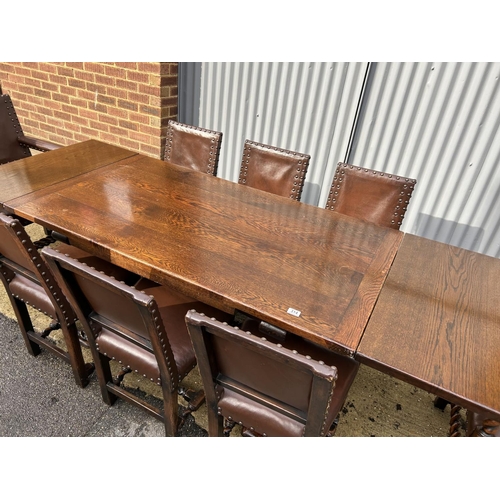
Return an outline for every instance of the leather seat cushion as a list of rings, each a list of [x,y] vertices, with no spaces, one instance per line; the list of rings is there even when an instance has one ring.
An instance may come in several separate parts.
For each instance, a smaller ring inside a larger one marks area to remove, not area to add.
[[[330,427],[341,410],[343,406],[349,390],[355,378],[359,368],[359,362],[346,356],[340,355],[302,338],[287,332],[285,338],[279,341],[284,347],[290,350],[295,350],[302,355],[309,356],[314,360],[318,361],[322,361],[327,365],[337,367],[337,378],[333,396],[326,419],[326,430]],[[243,324],[242,330],[248,331],[257,336],[262,336],[262,332],[259,331],[259,320],[250,319]],[[226,413],[230,408],[234,397],[220,405],[223,409],[223,414],[226,418],[231,413]],[[273,421],[274,416],[270,421],[270,425],[269,432],[264,431],[269,435],[276,430]],[[267,340],[278,344],[278,341],[267,335]],[[246,417],[251,423],[252,414],[247,411]],[[249,423],[246,427],[253,426],[257,432],[261,433],[254,424]],[[238,401],[238,405],[242,408],[246,408],[250,403],[243,405]],[[266,423],[262,420],[261,428],[266,429]],[[236,411],[240,414],[244,410],[240,409]],[[260,408],[263,408],[256,403],[252,403]],[[286,418],[278,414],[275,414],[281,418]],[[236,413],[234,409],[230,410],[234,413]],[[286,424],[287,428],[290,424]],[[244,396],[237,396],[241,398]]]
[[[257,433],[275,437],[286,436],[303,436],[305,425],[239,394],[224,388],[222,396],[218,403],[223,416],[227,418],[231,417],[236,422],[241,422],[244,427],[253,427]],[[338,355],[334,365],[338,371],[338,376],[331,403],[325,421],[325,433],[329,429],[341,410],[360,364],[348,357]]]
[[[158,285],[148,280],[141,280],[136,287],[142,290],[141,285],[145,284],[154,286],[142,289],[147,295],[154,295],[167,334],[179,375],[180,380],[196,365],[196,359],[187,328],[185,322],[185,316],[188,310],[194,309],[211,317],[216,317],[222,321],[229,321],[231,316],[207,305],[177,292],[169,287]],[[160,372],[154,353],[150,351],[149,343],[145,338],[143,346],[139,346],[109,330],[103,329],[99,335],[97,342],[100,352],[111,358],[113,358],[157,383],[160,383]]]
[[[282,414],[272,409],[262,405],[242,395],[225,388],[224,388],[220,399],[218,405],[223,416],[243,425],[244,427],[253,428],[257,433],[271,437],[300,437],[304,434],[305,425]]]
[[[11,293],[16,296],[24,302],[54,319],[57,319],[56,311],[49,297],[42,286],[21,275],[17,274],[15,276],[9,284],[9,288]]]

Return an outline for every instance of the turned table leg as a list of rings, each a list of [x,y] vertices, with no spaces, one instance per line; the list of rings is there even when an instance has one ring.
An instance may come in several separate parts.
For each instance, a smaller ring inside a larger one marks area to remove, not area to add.
[[[473,437],[500,437],[500,422],[492,419],[488,419],[480,420],[480,415],[475,415],[468,411],[468,426],[467,435]]]

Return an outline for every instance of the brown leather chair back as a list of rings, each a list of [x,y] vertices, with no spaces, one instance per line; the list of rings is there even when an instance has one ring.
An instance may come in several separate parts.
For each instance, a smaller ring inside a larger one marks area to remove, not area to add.
[[[44,152],[60,148],[61,145],[48,141],[24,135],[10,96],[3,93],[0,97],[0,164],[6,163],[31,156],[30,148]]]
[[[324,436],[330,428],[330,405],[334,405],[334,391],[337,378],[337,369],[322,362],[270,341],[207,317],[192,310],[186,316],[186,323],[191,336],[206,394],[209,422],[209,435],[222,435],[222,417],[239,423],[259,435],[280,436]]]
[[[191,394],[193,392],[180,387],[180,382],[196,365],[196,359],[185,323],[185,313],[192,307],[202,307],[210,315],[217,310],[142,277],[133,287],[123,281],[91,267],[53,249],[47,247],[42,250],[42,254],[77,314],[89,341],[89,346],[93,356],[103,399],[108,404],[112,404],[119,397],[139,407],[164,422],[166,436],[176,436],[182,421],[178,416],[178,392],[189,402],[188,409],[183,412],[184,416],[198,408],[203,401],[203,393]],[[161,387],[164,405],[153,405],[121,385],[121,380],[128,371],[133,371]],[[113,359],[124,367],[122,376],[112,377],[110,363]]]
[[[126,361],[132,365],[141,363],[141,358],[149,356],[153,361],[153,352],[159,355],[159,363],[165,366],[171,365],[165,373],[167,377],[166,382],[172,387],[176,387],[178,379],[172,352],[161,317],[154,315],[152,311],[157,311],[158,307],[154,298],[110,276],[84,264],[51,248],[43,248],[42,253],[51,270],[56,277],[83,325],[92,345],[99,345],[99,335],[103,330],[110,333],[110,344],[128,343],[129,354]],[[146,369],[145,373],[149,375],[151,370]]]
[[[1,258],[4,264],[8,261],[17,265],[20,270],[22,269],[32,274],[38,274],[37,269],[26,250],[25,246],[21,244],[19,238],[13,233],[12,228],[15,228],[11,225],[15,220],[0,211],[0,219],[1,223],[0,228],[0,252]],[[28,247],[32,252],[37,250],[35,248]],[[31,243],[30,239],[27,240]]]
[[[83,388],[88,382],[88,376],[92,369],[84,363],[77,330],[75,325],[76,315],[51,272],[21,223],[16,219],[0,212],[0,276],[18,321],[28,352],[34,356],[38,355],[43,347],[70,364],[77,384]],[[34,330],[27,304],[54,320],[42,333]],[[51,332],[61,328],[66,346],[65,351],[48,338]]]
[[[286,150],[246,140],[244,146],[238,183],[251,187],[300,201],[306,175],[310,159],[309,155]]]
[[[195,170],[216,176],[223,133],[184,124],[169,119],[167,126],[167,130],[165,152],[165,160]]]
[[[408,178],[343,163],[339,163],[335,173],[327,202],[325,208],[382,226],[399,229],[403,220],[416,183],[415,179]]]
[[[0,97],[0,164],[11,162],[31,155],[30,149],[25,145],[23,145],[19,142],[18,137],[24,135],[10,96],[3,93]]]
[[[76,317],[74,313],[53,277],[21,223],[16,219],[0,212],[0,265],[9,274],[7,289],[13,290],[21,276],[27,279],[23,281],[24,292],[26,296],[25,302],[30,302],[35,303],[37,294],[45,294],[48,301],[52,302],[54,313],[49,315],[55,319],[62,320],[69,324],[74,323]],[[42,311],[47,314],[53,311]]]

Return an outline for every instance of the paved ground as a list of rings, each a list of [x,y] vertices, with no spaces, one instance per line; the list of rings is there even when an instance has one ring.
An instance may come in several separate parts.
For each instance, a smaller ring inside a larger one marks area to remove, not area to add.
[[[120,400],[110,408],[102,402],[95,375],[86,389],[80,389],[74,383],[69,366],[46,351],[34,358],[27,353],[16,323],[12,320],[14,316],[3,287],[0,289],[0,436],[162,436],[163,424],[138,409]],[[449,413],[434,409],[432,395],[369,368],[362,367],[352,387],[342,413],[337,432],[338,437],[359,436],[447,436]],[[206,436],[206,411],[204,406],[194,414],[194,418],[184,430],[184,436]],[[133,377],[128,380],[129,387],[136,387],[153,396],[159,396],[157,388]],[[196,371],[188,380],[190,387],[201,387],[201,382]],[[38,313],[37,320],[42,327],[45,317]],[[233,434],[238,435],[236,428]]]

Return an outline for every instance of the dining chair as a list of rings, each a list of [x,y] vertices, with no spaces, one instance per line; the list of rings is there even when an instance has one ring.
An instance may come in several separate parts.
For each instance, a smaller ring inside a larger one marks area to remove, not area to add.
[[[23,131],[13,104],[10,95],[6,94],[1,94],[1,88],[0,91],[0,165],[31,156],[31,149],[45,152],[60,148],[62,146],[49,141],[38,139],[31,136],[24,135]],[[46,238],[37,242],[37,246],[54,242],[55,240],[50,231],[45,230]],[[19,217],[18,220],[25,226],[29,225],[31,222],[26,219]]]
[[[377,171],[344,163],[338,163],[325,208],[382,226],[399,229],[403,221],[416,183],[415,179]]]
[[[181,386],[180,383],[196,365],[196,360],[184,319],[187,311],[194,306],[209,315],[217,314],[229,319],[229,315],[166,287],[143,278],[132,286],[82,263],[52,248],[46,247],[41,252],[80,320],[89,342],[103,399],[106,404],[112,405],[118,397],[141,408],[164,423],[166,436],[175,436],[187,415],[198,408],[204,401],[203,391],[194,392]],[[132,371],[162,388],[163,408],[155,405],[126,388],[122,383],[126,374]],[[178,395],[183,396],[189,404],[186,410],[179,415]],[[110,363],[113,359],[124,368],[113,378]]]
[[[306,175],[310,159],[310,155],[300,153],[246,140],[244,146],[238,183],[251,187],[300,201]]]
[[[10,95],[6,94],[1,94],[0,99],[0,164],[6,163],[31,156],[31,149],[38,150],[44,152],[60,148],[61,146],[52,142],[35,138],[24,134],[13,104]]]
[[[216,176],[223,133],[180,123],[170,119],[167,124],[166,141],[164,160],[211,175]]]
[[[209,317],[195,310],[190,310],[186,316],[186,322],[192,341],[205,391],[208,414],[208,436],[228,436],[236,423],[242,426],[244,436],[329,436],[335,432],[337,417],[344,403],[359,366],[358,362],[346,356],[341,356],[304,341],[297,337],[288,346],[263,337],[257,332],[246,331]]]
[[[57,283],[23,226],[18,220],[0,212],[0,276],[17,319],[24,340],[29,353],[35,357],[39,354],[42,347],[70,364],[77,385],[84,387],[88,384],[88,376],[93,370],[93,366],[84,362],[78,330],[75,324],[76,316]],[[33,327],[32,313],[27,306],[34,308],[52,320],[46,329],[40,332]],[[61,329],[65,350],[49,337],[52,332]]]

